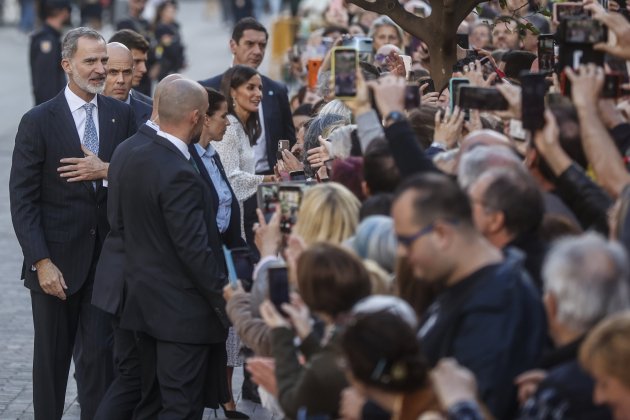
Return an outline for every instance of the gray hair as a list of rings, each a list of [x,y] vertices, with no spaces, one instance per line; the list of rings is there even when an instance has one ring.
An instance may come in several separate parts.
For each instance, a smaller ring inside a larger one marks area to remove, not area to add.
[[[319,96],[325,99],[330,97],[333,93],[332,85],[331,80],[332,75],[331,71],[327,70],[325,71],[321,71],[318,76],[316,89]]]
[[[341,116],[344,118],[346,124],[350,124],[352,117],[352,112],[344,103],[344,102],[338,99],[334,99],[321,108],[318,115],[321,116],[329,114],[333,114]]]
[[[458,182],[461,188],[465,190],[488,169],[497,167],[522,168],[523,164],[519,158],[512,150],[507,147],[492,145],[494,146],[484,146],[480,145],[463,154],[458,169]]]
[[[84,37],[96,40],[101,40],[105,45],[106,43],[104,37],[100,33],[93,29],[86,27],[79,27],[69,31],[63,39],[62,44],[62,59],[70,59],[74,56],[76,52],[78,47],[78,43],[79,39]]]
[[[375,33],[380,27],[385,26],[390,26],[395,28],[399,36],[401,46],[404,42],[404,33],[401,27],[394,22],[389,16],[383,15],[373,21],[372,25],[368,34],[369,38],[373,38]]]
[[[397,245],[397,240],[394,232],[393,219],[387,216],[375,215],[366,218],[358,225],[355,236],[346,241],[345,244],[357,254],[362,259],[368,259],[374,261],[384,269],[390,273],[394,273]]]
[[[357,125],[345,125],[334,130],[329,136],[330,146],[329,151],[331,158],[339,158],[344,159],[350,157],[352,146],[352,132],[357,129]]]
[[[561,239],[555,243],[548,255],[543,268],[544,291],[553,295],[557,301],[557,321],[577,332],[585,332],[610,315],[630,308],[630,268],[628,262],[628,256],[624,248],[617,242],[609,242],[596,233],[588,233],[581,236]]]
[[[325,135],[327,129],[334,125],[340,125],[345,124],[346,119],[342,116],[333,114],[325,114],[314,118],[306,131],[304,138],[304,156],[303,161],[305,173],[310,177],[314,176],[315,172],[311,167],[307,160],[308,154],[308,150],[320,146],[319,141],[319,135]]]

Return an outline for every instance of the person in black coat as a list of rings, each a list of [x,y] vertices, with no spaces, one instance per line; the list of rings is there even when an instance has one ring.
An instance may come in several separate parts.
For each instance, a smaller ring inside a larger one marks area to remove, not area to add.
[[[138,332],[138,347],[142,370],[142,399],[134,412],[137,418],[162,418],[198,419],[202,418],[209,364],[216,368],[215,376],[224,372],[225,360],[217,356],[224,353],[228,323],[222,291],[227,279],[220,238],[208,190],[188,150],[188,146],[200,133],[208,103],[207,93],[200,85],[188,80],[175,80],[164,88],[158,111],[160,128],[152,142],[139,147],[128,156],[118,176],[121,223],[125,253],[124,262],[126,293],[121,318],[121,328]]]
[[[65,86],[67,82],[65,73],[61,65],[61,30],[70,18],[71,6],[67,0],[49,0],[43,4],[43,26],[31,36],[30,45],[30,62],[32,85],[36,106],[56,96]]]
[[[107,176],[108,162],[116,146],[136,131],[131,108],[125,103],[93,93],[102,89],[105,77],[106,49],[104,38],[95,31],[87,28],[78,28],[69,32],[64,39],[64,51],[75,51],[72,55],[64,56],[62,64],[69,79],[69,85],[53,99],[32,109],[23,116],[18,129],[13,155],[9,187],[13,225],[24,255],[22,277],[31,294],[35,340],[33,368],[33,398],[36,419],[60,419],[63,413],[65,392],[73,349],[75,353],[76,375],[82,418],[92,418],[99,402],[113,376],[111,345],[111,321],[107,315],[90,304],[94,272],[104,238],[109,229],[106,216],[107,191],[102,182]],[[92,62],[84,61],[88,55],[97,58]]]

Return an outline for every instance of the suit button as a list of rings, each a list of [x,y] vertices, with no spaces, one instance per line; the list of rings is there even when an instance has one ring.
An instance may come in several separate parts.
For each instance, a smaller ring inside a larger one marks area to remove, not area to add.
[[[96,230],[92,228],[89,232],[91,236],[94,236],[96,234]]]

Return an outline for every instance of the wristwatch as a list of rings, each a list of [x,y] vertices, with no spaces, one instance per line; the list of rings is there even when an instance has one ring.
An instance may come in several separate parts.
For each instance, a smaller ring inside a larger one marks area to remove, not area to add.
[[[385,123],[389,125],[405,120],[406,118],[405,114],[401,112],[397,111],[391,111],[385,118]]]

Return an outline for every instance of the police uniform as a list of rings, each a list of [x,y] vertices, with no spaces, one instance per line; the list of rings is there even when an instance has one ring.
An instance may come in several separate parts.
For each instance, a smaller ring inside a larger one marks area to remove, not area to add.
[[[38,105],[54,97],[66,86],[67,82],[66,77],[61,65],[61,33],[47,24],[45,24],[31,36],[30,53],[30,62],[33,91],[35,99],[35,104]]]

